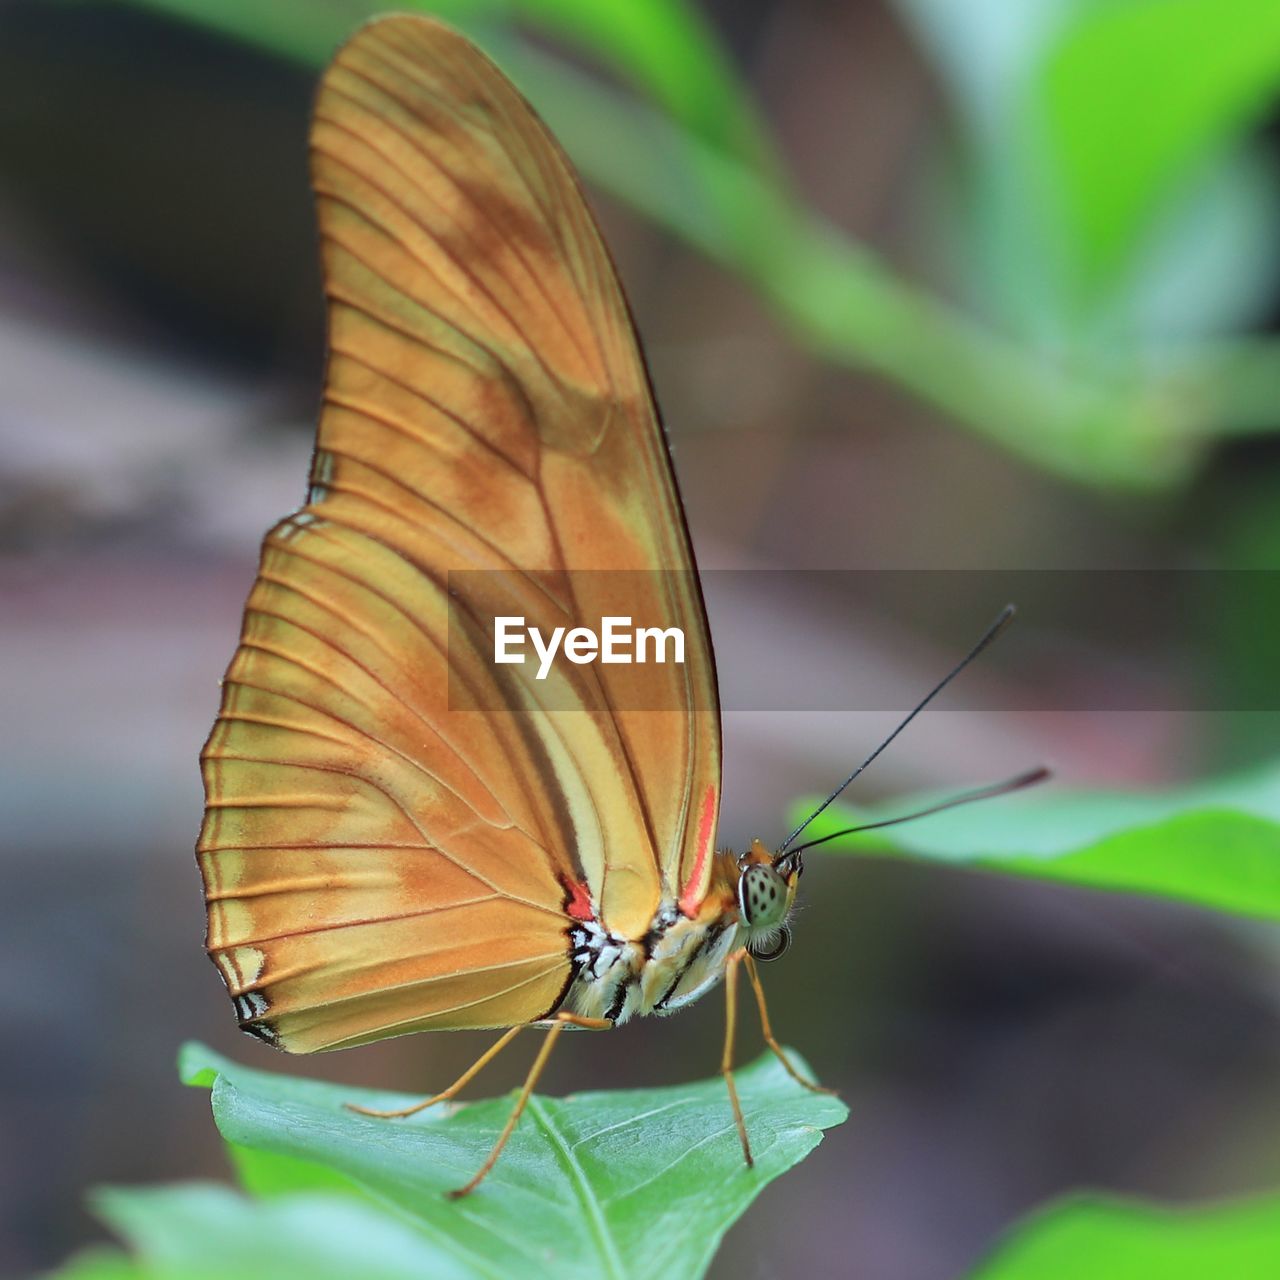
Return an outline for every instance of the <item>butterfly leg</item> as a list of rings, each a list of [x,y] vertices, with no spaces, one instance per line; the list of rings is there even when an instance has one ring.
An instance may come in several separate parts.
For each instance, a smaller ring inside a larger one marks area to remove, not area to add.
[[[453,1098],[491,1061],[510,1043],[522,1028],[518,1025],[508,1030],[461,1075],[456,1081],[443,1091],[423,1101],[401,1109],[381,1110],[350,1103],[344,1104],[347,1109],[361,1114],[382,1118],[402,1118],[418,1113],[440,1102]]]
[[[763,1038],[789,1075],[798,1083],[812,1092],[828,1094],[835,1094],[835,1090],[817,1084],[803,1077],[794,1067],[774,1035],[771,1026],[764,992],[755,960],[748,952],[743,952],[745,966],[755,997],[760,1019]]]
[[[585,1017],[567,1012],[560,1012],[554,1015],[553,1022],[532,1065],[516,1103],[489,1155],[477,1173],[465,1186],[447,1193],[449,1199],[457,1199],[467,1195],[479,1185],[494,1166],[516,1126],[543,1071],[558,1037],[570,1025],[599,1030],[610,1029],[613,1024],[609,1019]]]
[[[726,1083],[735,1121],[747,1166],[752,1167],[754,1163],[744,1119],[732,1071],[736,1016],[738,966],[749,956],[744,947],[730,955],[726,963],[725,974],[726,1009],[726,1030],[721,1065],[721,1071]]]

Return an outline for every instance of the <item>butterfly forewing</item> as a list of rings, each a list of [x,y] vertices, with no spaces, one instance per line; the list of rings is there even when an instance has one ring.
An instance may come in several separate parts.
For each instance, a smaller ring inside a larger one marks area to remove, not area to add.
[[[546,1016],[570,980],[566,907],[588,901],[613,933],[640,938],[663,900],[699,901],[709,872],[719,787],[719,733],[711,652],[678,495],[625,301],[596,227],[566,160],[527,104],[488,60],[451,32],[427,20],[399,16],[367,26],[337,55],[318,96],[311,147],[328,305],[330,354],[308,506],[269,533],[218,719],[203,756],[208,807],[199,850],[209,904],[209,945],[248,1027],[294,1051],[318,1050],[418,1029],[505,1026]],[[608,614],[655,615],[684,629],[687,661],[619,669],[578,666],[540,684],[526,668],[496,667],[483,631],[459,622],[450,573],[490,570],[496,602],[546,631]]]

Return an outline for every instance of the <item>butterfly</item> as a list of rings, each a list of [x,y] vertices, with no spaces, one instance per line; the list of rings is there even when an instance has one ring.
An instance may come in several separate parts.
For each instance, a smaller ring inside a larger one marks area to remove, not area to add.
[[[491,61],[461,35],[430,19],[396,15],[366,25],[340,51],[321,80],[310,147],[328,315],[328,361],[307,503],[267,533],[217,720],[201,755],[207,807],[197,849],[207,897],[207,946],[245,1031],[294,1054],[336,1049],[421,1030],[498,1029],[503,1036],[457,1083],[411,1111],[453,1096],[525,1026],[548,1032],[495,1150],[461,1194],[475,1188],[496,1161],[559,1035],[569,1027],[608,1029],[641,1015],[674,1013],[722,982],[729,1008],[722,1068],[745,1160],[752,1155],[732,1076],[735,995],[742,970],[755,995],[766,1041],[795,1080],[811,1089],[774,1038],[755,962],[782,954],[806,846],[753,844],[741,857],[716,848],[722,749],[714,659],[679,493],[637,338],[617,275],[569,162],[527,102]],[[457,573],[492,575],[497,603],[545,631],[615,614],[660,618],[685,636],[685,662],[569,667],[550,698],[527,669],[498,665],[450,582]]]

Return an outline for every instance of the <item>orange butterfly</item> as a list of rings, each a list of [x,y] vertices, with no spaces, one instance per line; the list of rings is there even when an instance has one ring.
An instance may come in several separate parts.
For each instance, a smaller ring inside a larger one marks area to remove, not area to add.
[[[311,143],[328,308],[329,359],[307,505],[268,533],[217,719],[202,756],[207,804],[198,850],[208,904],[208,952],[225,980],[243,1029],[289,1052],[316,1052],[426,1029],[507,1028],[506,1034],[444,1097],[451,1096],[526,1024],[551,1028],[507,1127],[470,1191],[494,1163],[559,1033],[568,1025],[608,1029],[636,1015],[675,1012],[725,977],[731,1013],[723,1066],[745,1156],[752,1159],[730,1071],[734,988],[742,964],[756,992],[768,1042],[798,1080],[770,1031],[751,954],[780,954],[802,864],[796,854],[774,857],[757,842],[742,858],[714,850],[720,786],[720,731],[713,656],[679,495],[628,308],[607,252],[568,160],[529,106],[494,64],[461,36],[431,20],[397,15],[365,26],[335,57],[317,98]],[[450,571],[501,570],[529,623],[544,630],[610,614],[659,615],[684,630],[687,660],[624,669],[647,696],[622,698],[617,667],[580,667],[558,685],[559,704],[504,716],[450,708],[450,678],[509,703],[522,669],[496,667],[486,646],[450,625]]]
[[[722,1066],[746,1162],[752,1155],[731,1072],[737,973],[747,971],[768,1045],[804,1087],[773,1035],[754,961],[781,955],[802,865],[796,829],[773,854],[757,841],[741,857],[714,849],[720,786],[720,728],[713,655],[679,496],[642,357],[617,277],[568,161],[525,101],[496,67],[460,35],[428,19],[398,16],[369,24],[339,52],[317,96],[311,146],[328,305],[329,361],[307,505],[268,533],[217,719],[201,758],[208,804],[197,850],[209,904],[207,949],[229,989],[243,1029],[288,1052],[319,1052],[420,1030],[505,1029],[499,1041],[448,1089],[400,1116],[454,1095],[526,1025],[549,1029],[504,1131],[464,1194],[485,1177],[511,1133],[559,1034],[568,1026],[608,1029],[637,1015],[674,1013],[724,979],[728,1012]],[[472,609],[517,614],[544,633],[614,614],[657,619],[684,632],[685,662],[577,667],[542,686],[530,667],[498,665]],[[459,601],[451,574],[492,579],[489,599]],[[893,736],[1001,629],[1009,611],[899,727]],[[1038,781],[1040,770],[927,811]]]

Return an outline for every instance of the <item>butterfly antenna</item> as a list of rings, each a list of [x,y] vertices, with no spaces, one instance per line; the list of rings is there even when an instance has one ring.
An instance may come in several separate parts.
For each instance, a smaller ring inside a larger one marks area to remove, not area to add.
[[[969,652],[915,707],[864,761],[794,830],[789,834],[776,851],[776,855],[781,855],[804,829],[841,795],[844,791],[891,743],[924,708],[1002,632],[1012,619],[1016,611],[1014,604],[1008,604],[1000,613]]]
[[[1050,768],[1040,766],[1009,779],[965,792],[911,813],[847,828],[805,843],[790,850],[792,856],[840,837],[901,824],[978,801],[1003,796],[1038,784],[1052,777]]]

